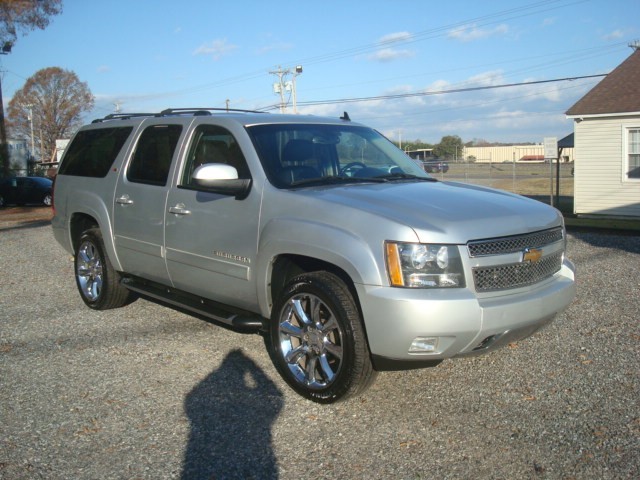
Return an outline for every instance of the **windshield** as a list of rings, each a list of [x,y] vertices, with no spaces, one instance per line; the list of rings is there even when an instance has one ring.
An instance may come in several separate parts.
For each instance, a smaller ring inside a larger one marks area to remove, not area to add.
[[[365,127],[348,125],[296,124],[271,124],[247,127],[265,171],[271,183],[280,188],[342,183],[352,183],[417,180],[433,180],[417,163],[375,130]]]

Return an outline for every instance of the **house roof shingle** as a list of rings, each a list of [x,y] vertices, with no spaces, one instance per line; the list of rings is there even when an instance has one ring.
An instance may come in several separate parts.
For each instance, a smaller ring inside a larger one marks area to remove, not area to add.
[[[567,116],[582,115],[613,114],[617,113],[640,112],[640,49],[636,49],[628,58],[610,73],[566,112]]]

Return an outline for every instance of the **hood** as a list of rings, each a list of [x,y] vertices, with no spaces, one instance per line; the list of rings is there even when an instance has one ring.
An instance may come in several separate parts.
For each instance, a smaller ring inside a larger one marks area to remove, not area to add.
[[[556,209],[538,201],[506,192],[472,185],[450,182],[395,182],[380,184],[365,184],[315,189],[313,194],[318,199],[341,207],[332,210],[337,212],[346,209],[355,209],[385,218],[413,229],[421,242],[463,244],[471,240],[521,234],[562,225],[561,215]]]

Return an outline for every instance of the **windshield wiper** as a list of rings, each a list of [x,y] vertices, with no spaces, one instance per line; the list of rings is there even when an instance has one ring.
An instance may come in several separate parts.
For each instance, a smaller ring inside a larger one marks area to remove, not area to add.
[[[382,177],[351,177],[342,175],[344,176],[335,176],[319,177],[307,179],[302,179],[291,183],[290,186],[303,186],[326,185],[357,183],[383,183],[389,180]]]
[[[438,179],[431,177],[426,177],[418,176],[410,174],[402,173],[389,173],[375,178],[384,179],[385,181],[404,180],[415,180],[431,182],[438,182]]]

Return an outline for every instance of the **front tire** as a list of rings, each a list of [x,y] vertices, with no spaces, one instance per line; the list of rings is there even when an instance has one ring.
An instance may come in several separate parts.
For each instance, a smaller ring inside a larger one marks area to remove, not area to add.
[[[101,232],[99,228],[92,228],[82,233],[75,255],[74,262],[76,283],[82,299],[86,305],[95,310],[103,310],[121,307],[129,303],[132,297],[132,293],[120,284],[120,275],[115,270],[107,257]]]
[[[332,403],[362,393],[375,379],[376,373],[373,369],[360,314],[350,291],[340,278],[328,272],[314,272],[301,275],[291,280],[274,306],[267,341],[267,346],[274,365],[287,383],[302,396],[319,403]]]

